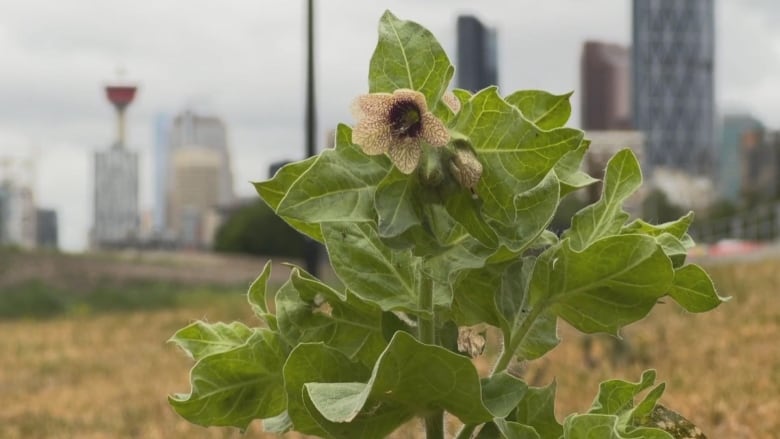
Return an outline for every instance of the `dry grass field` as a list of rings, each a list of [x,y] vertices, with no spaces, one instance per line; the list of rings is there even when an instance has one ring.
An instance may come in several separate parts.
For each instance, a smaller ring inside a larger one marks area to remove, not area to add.
[[[188,424],[172,412],[166,401],[167,393],[188,391],[187,372],[191,362],[173,346],[163,343],[174,331],[194,319],[237,320],[253,323],[253,318],[239,291],[216,302],[199,302],[173,309],[60,317],[44,320],[0,320],[0,438],[263,438],[257,424],[244,436],[230,429],[206,429]],[[712,439],[777,438],[780,425],[780,300],[776,286],[780,284],[780,259],[711,267],[722,294],[734,296],[731,302],[705,315],[685,315],[672,303],[657,307],[648,319],[627,329],[626,342],[616,351],[611,340],[600,337],[593,338],[592,361],[585,361],[582,338],[566,327],[560,328],[564,342],[548,356],[525,367],[525,378],[537,385],[548,384],[554,377],[559,384],[558,407],[560,413],[586,410],[602,379],[617,377],[634,381],[645,368],[657,368],[659,379],[669,383],[663,402],[698,424]],[[406,428],[398,437],[411,436],[413,428]]]

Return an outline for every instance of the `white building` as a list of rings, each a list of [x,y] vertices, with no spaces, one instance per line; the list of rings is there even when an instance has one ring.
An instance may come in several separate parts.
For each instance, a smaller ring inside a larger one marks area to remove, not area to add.
[[[108,150],[95,153],[94,210],[94,222],[91,239],[94,247],[110,247],[126,245],[133,242],[137,238],[139,213],[138,208],[138,155],[134,152],[127,150],[118,143]]]
[[[10,180],[0,181],[0,246],[16,246],[26,249],[36,248],[36,210],[32,191],[29,187],[16,185]]]

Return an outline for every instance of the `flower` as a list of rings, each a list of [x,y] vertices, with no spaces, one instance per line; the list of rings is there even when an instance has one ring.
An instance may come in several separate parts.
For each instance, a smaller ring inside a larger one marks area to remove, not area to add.
[[[377,155],[386,153],[402,173],[411,174],[419,164],[423,142],[435,147],[441,147],[447,144],[450,136],[444,124],[428,110],[425,98],[422,93],[408,89],[400,89],[391,93],[375,93],[359,96],[352,105],[353,115],[358,121],[352,131],[352,142],[360,147],[367,155]]]

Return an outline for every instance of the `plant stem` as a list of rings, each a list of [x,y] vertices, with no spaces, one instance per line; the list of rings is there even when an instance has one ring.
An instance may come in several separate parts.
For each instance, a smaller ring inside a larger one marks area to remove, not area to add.
[[[530,312],[523,321],[521,325],[517,327],[512,331],[509,344],[505,344],[504,349],[500,357],[493,370],[492,375],[506,370],[517,349],[528,333],[536,320],[547,305],[546,303],[542,302],[537,304],[530,311]]]
[[[419,309],[430,313],[426,316],[422,314],[418,320],[418,338],[422,343],[429,344],[436,344],[435,323],[435,318],[433,302],[433,286],[432,279],[424,274],[422,274],[418,296],[418,301]],[[428,415],[424,419],[426,435],[426,439],[444,439],[443,411],[437,411]]]
[[[418,305],[420,310],[429,312],[429,316],[421,316],[418,321],[418,338],[422,343],[429,344],[435,344],[435,322],[433,302],[433,287],[431,278],[422,273],[418,301]]]
[[[474,431],[477,426],[477,424],[464,424],[458,433],[455,439],[470,439]]]
[[[424,418],[425,425],[426,439],[444,439],[444,431],[443,412],[439,411]]]

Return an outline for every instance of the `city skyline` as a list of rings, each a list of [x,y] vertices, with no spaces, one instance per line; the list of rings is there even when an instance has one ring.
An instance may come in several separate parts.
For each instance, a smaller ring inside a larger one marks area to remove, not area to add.
[[[254,196],[249,180],[264,180],[270,162],[303,158],[303,34],[304,22],[303,5],[264,1],[251,5],[214,6],[206,3],[150,2],[114,6],[86,0],[50,4],[3,0],[3,15],[0,19],[0,48],[6,56],[5,64],[12,67],[0,71],[0,154],[38,155],[38,174],[35,185],[37,204],[58,209],[63,249],[83,250],[91,220],[91,154],[109,145],[114,131],[114,114],[106,105],[100,89],[119,64],[126,68],[129,79],[137,80],[143,93],[128,113],[128,144],[140,154],[141,210],[152,210],[154,118],[159,113],[174,114],[187,107],[222,117],[229,128],[234,167],[234,188],[238,196]],[[389,5],[397,16],[420,22],[437,34],[451,59],[455,61],[455,20],[458,14],[472,14],[497,29],[501,92],[537,88],[562,93],[574,90],[571,126],[579,126],[579,56],[583,41],[591,39],[629,45],[631,38],[631,2],[564,0],[540,3],[524,1],[511,5],[496,1],[475,7],[466,1],[434,2],[423,8],[408,0]],[[721,114],[730,108],[749,111],[772,127],[780,125],[780,87],[773,86],[780,69],[780,57],[773,57],[780,32],[771,26],[780,18],[780,5],[754,0],[740,2],[716,1],[716,83]],[[353,97],[366,91],[367,63],[375,45],[376,24],[387,3],[334,1],[316,5],[317,29],[316,51],[320,136],[338,122],[353,123],[348,109]],[[185,12],[188,20],[170,21],[167,17]]]

